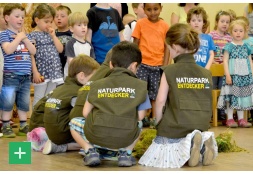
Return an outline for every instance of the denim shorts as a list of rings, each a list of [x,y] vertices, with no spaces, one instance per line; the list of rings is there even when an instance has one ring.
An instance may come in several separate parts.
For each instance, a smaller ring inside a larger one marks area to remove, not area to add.
[[[15,101],[18,110],[29,112],[30,94],[31,75],[19,75],[12,73],[4,73],[3,78],[3,85],[1,90],[0,99],[0,109],[6,111],[12,111]]]

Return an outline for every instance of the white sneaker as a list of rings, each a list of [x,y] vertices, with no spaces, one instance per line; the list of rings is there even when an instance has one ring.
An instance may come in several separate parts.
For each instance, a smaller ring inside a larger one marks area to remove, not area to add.
[[[3,135],[3,133],[0,133],[0,137],[4,136]]]

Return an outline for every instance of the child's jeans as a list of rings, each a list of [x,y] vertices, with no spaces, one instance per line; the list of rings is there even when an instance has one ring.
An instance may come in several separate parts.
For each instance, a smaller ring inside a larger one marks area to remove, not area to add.
[[[18,110],[24,111],[27,112],[29,111],[30,93],[31,75],[27,74],[28,75],[19,75],[12,73],[4,73],[3,78],[3,84],[0,96],[0,110],[7,111],[12,111],[14,103],[15,101]]]

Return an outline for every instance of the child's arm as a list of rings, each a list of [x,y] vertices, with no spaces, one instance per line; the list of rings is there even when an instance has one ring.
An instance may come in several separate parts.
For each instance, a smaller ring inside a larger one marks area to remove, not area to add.
[[[90,112],[94,107],[93,105],[88,102],[88,101],[87,99],[84,105],[83,111],[83,115],[86,119],[87,117]]]
[[[92,37],[92,31],[89,27],[86,35],[86,40],[90,43],[91,43]]]
[[[36,49],[34,45],[31,43],[29,39],[27,39],[27,37],[25,33],[23,32],[21,32],[17,34],[12,37],[15,38],[12,42],[4,42],[2,43],[2,47],[4,51],[7,55],[12,54],[13,54],[15,50],[16,51],[17,48],[21,41],[22,42],[26,45],[26,47],[30,53],[30,54],[34,55],[36,53]]]
[[[164,43],[164,58],[163,65],[167,65],[171,63],[171,61],[169,61],[169,50],[166,43]]]
[[[139,47],[139,44],[140,40],[136,38],[134,38],[133,43],[136,43]]]
[[[123,34],[123,30],[119,32],[120,42],[123,41],[125,41],[124,35]]]
[[[33,83],[41,83],[42,82],[41,78],[41,74],[38,72],[36,64],[35,59],[33,55],[31,55],[32,66],[33,78]]]
[[[155,108],[156,112],[156,122],[158,123],[162,118],[163,112],[163,108],[165,105],[167,98],[168,95],[167,95],[169,91],[169,86],[167,82],[165,74],[163,72],[161,79],[160,85],[157,96],[155,104],[156,110]]]
[[[223,56],[223,61],[224,71],[226,78],[226,83],[229,85],[233,84],[232,83],[232,81],[228,67],[229,54],[225,49]]]
[[[58,38],[55,33],[55,30],[51,27],[47,29],[49,30],[48,31],[52,38],[55,46],[58,52],[61,53],[63,52],[63,45]]]
[[[212,50],[209,51],[210,56],[208,62],[205,67],[205,68],[209,70],[214,60],[214,51]]]
[[[69,65],[73,58],[74,57],[67,57],[67,61],[68,65]]]
[[[139,121],[143,120],[147,113],[147,110],[139,110],[138,113],[138,119]]]
[[[251,68],[252,74],[253,77],[253,67],[252,58],[250,54],[249,56],[249,60]]]

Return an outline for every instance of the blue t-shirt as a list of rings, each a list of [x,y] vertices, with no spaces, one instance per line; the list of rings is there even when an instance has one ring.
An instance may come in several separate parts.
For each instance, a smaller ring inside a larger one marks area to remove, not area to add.
[[[201,34],[199,35],[200,41],[200,46],[197,53],[194,54],[194,58],[197,64],[201,66],[201,67],[205,67],[208,62],[208,61],[210,57],[210,52],[211,50],[215,51],[216,48],[214,44],[213,40],[211,36],[207,34]]]
[[[243,42],[249,45],[251,49],[251,54],[253,54],[253,37],[248,37],[247,39],[243,40]]]
[[[120,42],[119,32],[124,29],[124,24],[123,26],[122,20],[117,10],[113,8],[105,9],[94,6],[87,11],[87,16],[89,20],[88,26],[92,31],[92,37],[91,42],[94,48],[94,49],[96,60],[100,64],[104,62],[105,57],[108,51],[115,45]]]

